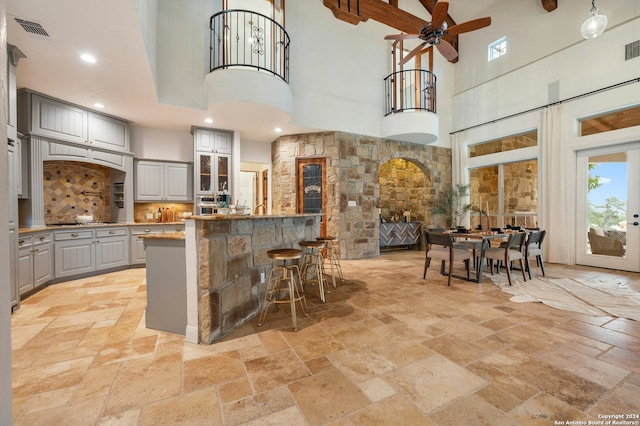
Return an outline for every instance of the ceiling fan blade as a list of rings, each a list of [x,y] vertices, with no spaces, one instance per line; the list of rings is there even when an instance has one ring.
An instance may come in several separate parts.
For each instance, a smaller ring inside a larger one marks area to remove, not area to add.
[[[458,53],[454,47],[446,41],[441,39],[440,40],[439,42],[436,46],[439,52],[449,61],[453,60],[454,59],[458,56]]]
[[[435,5],[433,10],[431,24],[431,28],[435,29],[436,28],[440,28],[447,17],[448,13],[449,2],[443,1],[438,1]]]
[[[419,38],[419,34],[406,34],[402,34],[388,35],[383,38],[386,40],[401,40]]]
[[[445,33],[451,36],[480,29],[489,26],[491,23],[491,17],[484,17],[486,18],[481,18],[462,23],[451,27]]]
[[[426,43],[427,42],[421,42],[417,47],[412,50],[405,56],[402,59],[398,64],[403,65],[419,53],[422,49]]]

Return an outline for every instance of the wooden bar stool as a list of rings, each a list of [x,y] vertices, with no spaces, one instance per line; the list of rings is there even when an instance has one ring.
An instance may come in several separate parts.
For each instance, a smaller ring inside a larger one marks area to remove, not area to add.
[[[317,237],[317,241],[324,241],[327,243],[326,254],[323,260],[323,272],[326,272],[325,263],[328,263],[328,267],[332,278],[333,287],[336,288],[336,274],[338,275],[341,283],[344,282],[340,261],[339,246],[339,239],[333,236]]]
[[[327,242],[323,241],[303,241],[298,244],[303,248],[302,267],[302,280],[304,285],[311,283],[317,283],[319,288],[319,292],[322,303],[325,303],[325,294],[323,273],[322,268],[323,258],[321,250],[327,249]]]
[[[287,265],[287,261],[299,260],[302,256],[302,250],[296,249],[275,249],[267,251],[267,256],[276,261],[283,261],[282,265],[275,266],[271,269],[268,280],[262,307],[261,313],[259,318],[258,327],[262,326],[270,305],[274,303],[276,312],[280,303],[290,303],[292,322],[294,331],[297,331],[296,302],[300,302],[301,309],[304,315],[308,316],[306,301],[300,277],[300,270],[297,264]],[[296,271],[299,277],[294,276]]]

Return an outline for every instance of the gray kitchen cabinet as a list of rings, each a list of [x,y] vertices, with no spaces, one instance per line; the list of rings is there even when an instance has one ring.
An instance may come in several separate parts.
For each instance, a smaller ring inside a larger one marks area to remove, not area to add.
[[[72,104],[27,91],[23,89],[18,93],[18,100],[21,113],[27,117],[19,117],[19,131],[25,134],[32,134],[52,139],[114,151],[123,152],[129,152],[130,145],[129,136],[129,125],[127,121],[94,112]]]
[[[178,163],[140,160],[136,162],[135,171],[135,201],[192,201],[192,197],[191,182],[192,178],[191,165],[187,163]]]
[[[17,246],[18,242],[18,232],[17,228],[9,228],[10,260],[9,280],[11,289],[10,290],[11,297],[10,305],[12,311],[19,306],[19,296],[17,271],[18,267],[18,250]]]
[[[146,264],[146,253],[143,239],[137,238],[141,235],[160,234],[166,231],[162,225],[145,225],[143,226],[130,226],[131,233],[130,242],[130,264],[135,265]]]
[[[224,131],[196,128],[193,130],[196,150],[206,152],[213,153],[232,154],[232,133]]]
[[[128,251],[129,245],[129,234],[127,228],[105,228],[103,229],[96,229],[95,251],[96,259],[96,270],[100,270],[125,266],[129,264],[129,255]]]
[[[89,112],[88,117],[88,142],[94,146],[111,150],[120,151],[129,151],[129,140],[128,123],[123,121],[102,115],[93,112]]]
[[[36,134],[40,136],[67,141],[79,144],[85,144],[87,141],[87,128],[88,122],[87,118],[88,112],[81,108],[49,98],[27,93],[31,98],[31,120],[29,133]],[[22,100],[22,93],[18,98]]]
[[[78,229],[59,231],[54,231],[55,261],[55,277],[58,278],[93,272],[111,268],[126,266],[129,262],[129,235],[126,227],[118,228],[109,227],[96,229]]]
[[[195,147],[194,154],[195,175],[194,182],[196,195],[211,196],[211,195],[231,191],[231,174],[233,134],[229,132],[209,129],[195,128],[193,130]]]
[[[20,236],[18,243],[18,283],[20,296],[45,284],[53,278],[53,253],[51,241],[51,232],[47,232],[30,235]]]
[[[230,174],[231,156],[224,154],[215,154],[196,151],[196,195],[208,195],[221,193],[230,191]]]

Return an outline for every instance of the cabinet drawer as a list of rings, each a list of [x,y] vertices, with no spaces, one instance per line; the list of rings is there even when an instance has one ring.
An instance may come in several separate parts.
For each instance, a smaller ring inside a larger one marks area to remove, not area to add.
[[[126,228],[109,228],[105,229],[96,229],[96,237],[100,238],[116,236],[127,236],[128,232]]]
[[[158,234],[164,232],[162,226],[156,226],[152,225],[152,226],[131,227],[131,234],[134,235]]]
[[[32,235],[32,244],[35,245],[49,243],[51,242],[51,233],[46,233],[42,234],[36,234]]]
[[[61,231],[55,231],[54,236],[55,241],[74,240],[84,239],[89,238],[94,238],[94,229],[85,230],[81,230],[75,229],[77,230]]]
[[[22,236],[21,234],[18,239],[18,248],[22,248],[29,247],[32,245],[32,235],[26,235]]]
[[[185,231],[185,225],[166,225],[168,226],[164,226],[164,232],[168,233],[177,232],[181,232]]]

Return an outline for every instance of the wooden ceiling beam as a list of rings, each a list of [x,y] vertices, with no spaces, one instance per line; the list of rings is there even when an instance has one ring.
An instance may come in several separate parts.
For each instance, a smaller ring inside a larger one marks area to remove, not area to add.
[[[378,22],[385,24],[402,32],[416,34],[426,21],[400,9],[391,4],[381,0],[323,0],[323,4],[332,11],[336,18],[352,24],[356,25],[360,22],[366,21],[370,18]]]
[[[541,0],[542,4],[543,7],[546,11],[551,12],[557,8],[558,4],[558,0]]]

